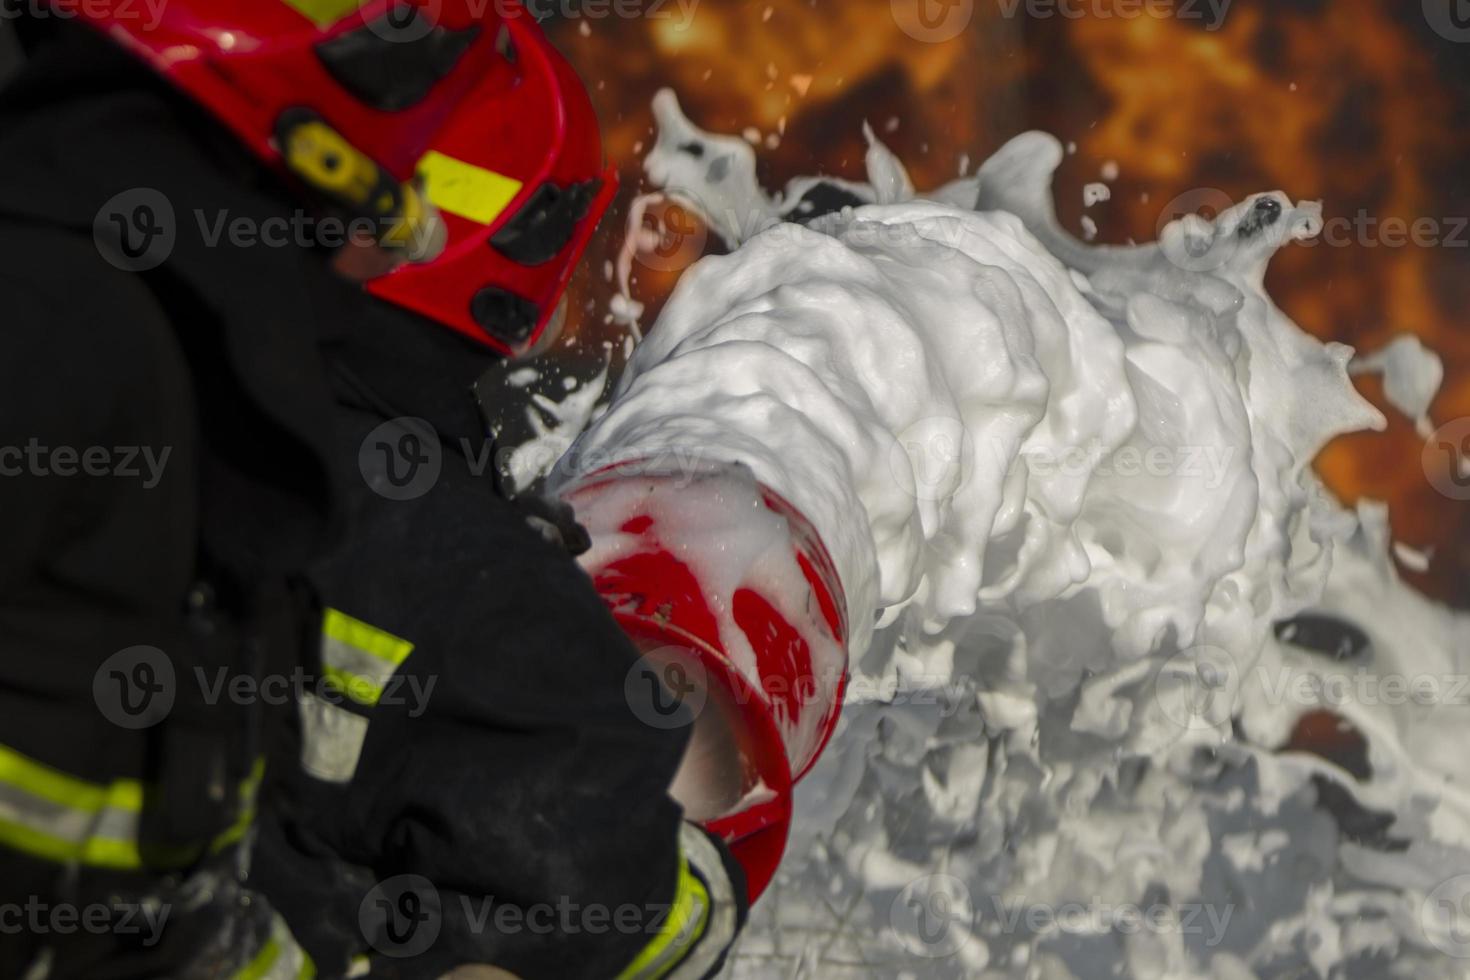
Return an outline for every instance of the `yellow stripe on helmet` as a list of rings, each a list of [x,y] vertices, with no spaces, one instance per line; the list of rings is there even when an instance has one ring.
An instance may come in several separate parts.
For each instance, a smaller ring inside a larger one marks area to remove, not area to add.
[[[418,162],[417,171],[424,183],[426,195],[431,203],[440,209],[483,225],[490,225],[503,213],[524,186],[521,181],[435,151],[430,151]]]
[[[285,0],[286,4],[320,27],[330,26],[358,9],[364,0]]]

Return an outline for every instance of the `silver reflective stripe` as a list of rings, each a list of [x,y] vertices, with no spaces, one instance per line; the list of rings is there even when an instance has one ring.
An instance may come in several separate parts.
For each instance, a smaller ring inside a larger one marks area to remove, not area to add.
[[[336,609],[326,608],[323,615],[321,652],[324,674],[332,684],[360,704],[371,706],[379,701],[386,685],[414,648],[411,642]]]
[[[350,781],[356,769],[367,733],[368,719],[307,692],[298,700],[302,729],[301,766],[309,775],[333,783],[345,783]]]
[[[140,817],[136,812],[110,807],[94,811],[75,808],[30,793],[0,781],[0,820],[28,827],[37,832],[78,845],[93,837],[124,841],[136,840]]]
[[[115,840],[128,841],[137,840],[140,820],[138,813],[122,809],[107,807],[98,812],[94,823],[88,836]]]
[[[64,864],[78,863],[90,866],[116,868],[140,868],[144,864],[137,838],[145,788],[138,780],[122,778],[96,784],[44,764],[9,747],[0,744],[0,847],[21,851],[33,857]],[[168,853],[156,848],[151,857],[154,862],[187,864],[195,855],[174,848]]]
[[[710,972],[736,937],[737,911],[733,885],[727,874],[719,851],[702,829],[687,823],[681,827],[680,845],[690,867],[705,883],[711,906],[705,932],[687,959],[665,976],[664,980],[698,980]]]
[[[357,648],[338,638],[324,635],[322,649],[323,662],[330,667],[347,672],[372,683],[376,688],[381,689],[396,671],[398,665]]]

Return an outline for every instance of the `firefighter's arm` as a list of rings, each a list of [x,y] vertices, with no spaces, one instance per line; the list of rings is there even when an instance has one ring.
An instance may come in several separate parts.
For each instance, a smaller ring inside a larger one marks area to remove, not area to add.
[[[30,229],[24,236],[12,225],[0,223],[0,293],[6,305],[0,357],[0,386],[5,406],[0,415],[0,531],[6,546],[0,550],[0,593],[34,571],[38,563],[55,558],[56,542],[68,543],[101,520],[99,514],[125,495],[131,503],[143,498],[157,484],[148,481],[148,459],[166,461],[173,448],[150,444],[157,434],[143,428],[171,389],[164,379],[182,375],[183,368],[166,362],[173,346],[160,311],[141,280],[104,264],[90,240],[51,229]]]
[[[379,783],[374,801],[385,847],[380,863],[416,871],[433,881],[444,910],[444,936],[437,944],[447,967],[467,962],[491,963],[520,976],[664,977],[699,978],[717,971],[747,912],[743,876],[720,842],[689,822],[668,792],[688,743],[687,727],[654,727],[639,718],[624,690],[638,657],[578,568],[508,509],[496,518],[495,562],[483,580],[445,606],[444,619],[462,624],[441,651],[419,645],[400,667],[410,690],[433,690],[418,716],[385,704],[375,709],[363,761],[391,760],[396,788]]]
[[[679,831],[680,863],[670,911],[661,928],[618,975],[620,980],[700,980],[716,976],[721,970],[730,947],[743,926],[747,912],[743,873],[720,841],[695,824],[685,822]]]

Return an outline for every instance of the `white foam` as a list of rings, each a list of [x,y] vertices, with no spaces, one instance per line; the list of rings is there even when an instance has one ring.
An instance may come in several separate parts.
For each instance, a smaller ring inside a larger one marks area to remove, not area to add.
[[[800,178],[774,196],[755,185],[753,150],[742,141],[698,131],[666,92],[654,103],[661,130],[647,169],[663,192],[699,206],[734,251],[690,268],[579,449],[621,456],[671,449],[744,465],[813,521],[839,566],[854,629],[854,679],[840,729],[799,793],[788,860],[735,957],[736,976],[830,975],[841,964],[928,976],[1270,977],[1295,962],[1325,977],[1347,959],[1392,951],[1395,975],[1454,976],[1433,944],[1453,934],[1420,908],[1450,871],[1470,869],[1461,710],[1385,703],[1334,705],[1369,741],[1372,775],[1359,780],[1322,758],[1278,752],[1309,702],[1280,695],[1282,677],[1331,674],[1333,664],[1273,637],[1272,623],[1311,608],[1353,617],[1371,635],[1374,671],[1455,676],[1470,669],[1470,624],[1412,593],[1393,574],[1382,513],[1343,511],[1312,476],[1310,460],[1336,434],[1385,424],[1347,380],[1351,349],[1305,335],[1264,294],[1264,268],[1276,249],[1321,229],[1320,207],[1276,192],[1252,196],[1211,221],[1192,215],[1166,226],[1157,245],[1087,247],[1058,227],[1048,186],[1063,147],[1038,132],[1015,138],[970,177],[916,198],[899,162],[869,133],[868,184],[838,183],[863,203],[798,227],[784,222],[818,178]],[[1152,894],[1170,908],[1203,902],[1219,935],[1199,937],[1180,927],[1119,933],[1005,925],[1005,910],[1144,903]],[[1409,847],[1384,850],[1337,839],[1332,818],[1313,806],[1315,778],[1340,785],[1365,807],[1392,814]],[[960,946],[939,952],[905,916],[915,884],[939,873],[964,883],[974,908],[945,935]]]
[[[1418,337],[1406,334],[1397,337],[1380,350],[1355,358],[1349,369],[1354,374],[1381,373],[1384,379],[1384,393],[1390,403],[1414,422],[1421,437],[1427,439],[1434,429],[1429,417],[1429,408],[1443,381],[1444,369],[1442,358],[1423,345]]]

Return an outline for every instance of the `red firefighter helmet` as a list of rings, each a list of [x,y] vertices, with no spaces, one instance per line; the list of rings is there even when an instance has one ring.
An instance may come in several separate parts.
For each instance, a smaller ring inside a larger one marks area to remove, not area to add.
[[[615,190],[615,174],[604,165],[596,118],[584,87],[516,0],[169,0],[156,15],[131,0],[101,0],[78,7],[83,18],[141,57],[215,115],[267,163],[289,173],[341,212],[370,220],[381,245],[403,248],[407,261],[365,284],[370,293],[435,320],[504,353],[520,353],[536,345],[546,331],[581,253]]]

